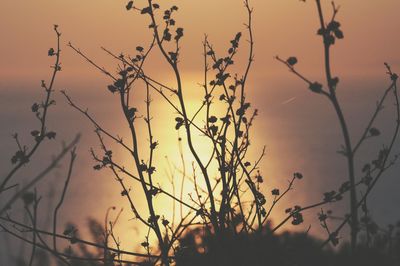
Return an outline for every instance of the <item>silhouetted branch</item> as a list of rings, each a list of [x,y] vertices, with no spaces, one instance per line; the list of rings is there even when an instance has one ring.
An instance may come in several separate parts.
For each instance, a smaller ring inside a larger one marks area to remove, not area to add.
[[[38,182],[42,179],[52,170],[56,167],[63,158],[78,142],[80,138],[80,135],[77,135],[68,145],[64,146],[62,150],[52,161],[43,171],[31,180],[22,188],[16,193],[12,196],[10,198],[3,206],[0,210],[0,216],[4,214],[5,211],[9,209],[14,202],[19,198],[27,191],[31,188]]]
[[[64,201],[64,200],[71,177],[74,164],[76,157],[76,155],[75,148],[73,148],[70,154],[71,154],[69,166],[66,180],[65,181],[60,199],[54,211],[53,216],[53,247],[54,251],[57,251],[56,238],[55,233],[56,235],[57,227],[57,218],[58,212],[62,205]]]
[[[45,90],[46,94],[44,102],[40,104],[34,103],[31,108],[32,111],[36,116],[40,122],[40,130],[34,130],[30,133],[35,139],[35,143],[28,153],[28,147],[20,145],[18,138],[18,133],[13,136],[16,141],[18,145],[19,149],[16,153],[11,160],[13,164],[17,164],[14,167],[2,180],[0,184],[0,194],[7,190],[6,188],[7,184],[21,167],[28,163],[45,138],[54,139],[57,133],[51,131],[47,131],[46,124],[47,120],[48,108],[56,102],[51,98],[56,77],[58,72],[61,71],[60,60],[60,40],[61,34],[58,30],[58,25],[54,25],[54,30],[56,34],[57,38],[57,47],[55,52],[53,48],[49,48],[48,55],[51,56],[55,56],[55,62],[53,66],[52,65],[53,71],[48,87],[43,79],[41,87]],[[40,112],[42,109],[42,115]]]

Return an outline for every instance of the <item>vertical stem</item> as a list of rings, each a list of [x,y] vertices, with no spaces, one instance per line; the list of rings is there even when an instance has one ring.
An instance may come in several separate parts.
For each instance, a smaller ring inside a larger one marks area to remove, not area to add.
[[[321,27],[323,33],[324,49],[325,72],[328,85],[329,89],[329,98],[336,112],[341,128],[345,144],[346,153],[348,168],[348,176],[350,184],[350,205],[351,219],[350,223],[351,227],[351,248],[354,253],[357,244],[358,222],[358,217],[357,198],[355,185],[354,164],[354,156],[350,137],[348,127],[341,108],[336,96],[335,88],[332,84],[332,79],[330,57],[330,48],[331,44],[327,40],[329,36],[326,30],[321,4],[320,0],[316,0],[318,11]]]
[[[183,89],[182,82],[179,69],[178,70],[177,62],[174,61],[169,57],[162,44],[158,30],[158,27],[154,15],[152,5],[152,0],[148,0],[149,7],[151,10],[150,15],[152,22],[154,26],[154,33],[158,47],[165,58],[172,68],[174,72],[177,84],[177,94],[181,108],[181,110],[184,121],[185,130],[187,138],[187,142],[190,150],[200,168],[206,183],[208,194],[210,201],[210,206],[211,212],[210,219],[216,233],[219,231],[218,220],[216,211],[214,195],[207,169],[202,162],[193,145],[192,137],[191,133],[189,120],[187,114],[183,94]]]
[[[147,188],[147,184],[145,180],[144,175],[140,168],[141,163],[139,154],[138,149],[138,145],[136,132],[132,118],[128,115],[129,109],[126,101],[125,94],[124,90],[121,90],[120,97],[120,102],[126,119],[129,126],[130,131],[132,140],[132,156],[139,175],[140,181],[143,191],[144,191],[151,220],[152,220],[151,227],[154,231],[158,240],[161,251],[163,265],[169,266],[168,249],[164,242],[159,225],[157,220],[153,203],[153,196]]]
[[[56,243],[57,237],[56,238],[57,228],[57,222],[58,212],[62,205],[64,201],[64,200],[71,177],[74,163],[76,157],[75,148],[71,151],[71,156],[67,177],[65,181],[62,193],[59,201],[54,211],[53,216],[53,248],[57,253],[57,247]]]

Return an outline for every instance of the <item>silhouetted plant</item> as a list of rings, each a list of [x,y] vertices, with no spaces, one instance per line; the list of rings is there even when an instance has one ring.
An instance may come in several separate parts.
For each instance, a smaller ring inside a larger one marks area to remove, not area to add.
[[[247,65],[242,75],[231,73],[229,69],[233,64],[242,36],[241,32],[237,33],[231,41],[226,55],[218,56],[206,37],[203,44],[204,52],[204,67],[205,79],[203,84],[204,99],[192,118],[188,115],[179,65],[180,53],[180,41],[184,34],[183,28],[178,27],[173,15],[179,10],[176,6],[166,9],[162,14],[163,27],[157,22],[160,5],[149,1],[142,8],[130,1],[126,7],[128,11],[133,10],[149,17],[150,21],[149,28],[153,35],[153,40],[147,49],[137,45],[135,56],[116,55],[104,48],[103,49],[120,63],[119,72],[114,75],[98,65],[72,44],[68,44],[72,49],[107,76],[113,81],[107,88],[113,94],[117,94],[131,137],[131,145],[104,129],[87,111],[80,107],[64,91],[64,94],[70,105],[87,117],[94,124],[104,155],[98,156],[94,150],[91,154],[97,163],[94,167],[95,171],[105,168],[111,169],[122,189],[121,195],[127,197],[135,217],[150,229],[158,240],[158,247],[161,252],[162,264],[170,265],[169,254],[173,251],[179,237],[187,228],[203,224],[220,238],[242,232],[261,231],[267,217],[266,198],[259,189],[263,179],[259,172],[255,173],[263,153],[253,166],[245,158],[250,143],[249,134],[253,121],[258,114],[257,110],[250,112],[250,103],[246,101],[245,87],[253,59],[252,9],[246,0],[245,5],[248,15],[247,31],[250,45]],[[154,138],[152,129],[150,89],[162,96],[178,114],[175,120],[175,130],[184,129],[187,145],[196,162],[206,186],[205,190],[195,189],[197,199],[192,197],[192,203],[188,203],[159,187],[154,186],[153,178],[157,173],[152,158],[159,144]],[[155,48],[159,49],[164,59],[173,71],[177,86],[173,88],[154,79],[146,74],[145,63],[149,55]],[[161,218],[154,206],[155,195],[164,194],[190,210],[176,228],[172,228],[169,221]],[[149,214],[149,218],[144,218],[136,208],[124,181],[123,175],[132,178],[140,183],[146,199]],[[103,136],[115,141],[131,154],[133,162],[136,167],[136,174],[130,172],[113,159],[113,151],[106,144]],[[200,132],[213,149],[208,162],[202,161],[192,141],[193,130]],[[149,158],[144,160],[138,147],[137,130],[140,118],[144,120],[148,128],[149,150]],[[133,104],[131,92],[137,87],[146,89],[146,110],[142,114]],[[245,197],[239,188],[246,186],[252,196],[251,207],[246,206]],[[219,118],[212,113],[214,104],[222,105],[227,110]],[[211,178],[210,165],[213,160],[218,166],[218,179]],[[205,114],[205,125],[198,125],[195,121],[196,116]],[[142,245],[148,252],[150,243],[147,239]],[[172,93],[173,97],[168,97],[163,90]]]
[[[55,57],[51,78],[48,84],[42,79],[41,86],[45,93],[45,96],[42,102],[36,102],[32,104],[31,110],[35,115],[39,122],[38,128],[31,131],[30,134],[34,139],[34,143],[31,147],[23,145],[17,133],[12,136],[15,141],[18,149],[12,157],[11,160],[13,167],[0,181],[0,195],[1,199],[0,208],[0,227],[3,232],[7,232],[23,242],[29,243],[32,247],[31,254],[25,265],[25,258],[20,253],[16,263],[29,266],[36,265],[35,258],[39,263],[44,263],[48,261],[39,247],[47,246],[42,238],[37,231],[38,210],[41,199],[37,192],[36,187],[40,181],[46,177],[53,169],[57,167],[67,154],[71,152],[71,158],[69,170],[68,179],[70,178],[73,165],[76,154],[74,146],[79,142],[79,134],[68,144],[63,143],[61,151],[51,160],[49,160],[48,165],[36,175],[28,176],[22,180],[18,179],[18,174],[21,169],[29,163],[38,150],[47,139],[52,140],[56,138],[56,132],[52,131],[47,128],[47,118],[49,114],[50,107],[56,103],[53,98],[54,86],[57,74],[61,71],[60,54],[60,38],[61,34],[58,29],[58,25],[54,25],[54,32],[56,33],[57,41],[56,49],[52,48],[48,49],[48,57]],[[18,216],[22,213],[26,217],[30,224],[28,230],[18,226],[13,217]],[[15,203],[20,199],[23,205],[22,211]],[[26,233],[33,233],[31,238],[25,237]],[[10,185],[11,181],[15,183]]]
[[[277,56],[276,59],[288,67],[289,70],[307,84],[310,91],[327,98],[334,108],[343,134],[343,139],[345,144],[339,152],[347,158],[348,170],[348,181],[344,182],[338,190],[333,190],[324,194],[324,202],[333,202],[341,200],[344,193],[350,191],[350,215],[346,217],[336,230],[330,232],[326,224],[324,218],[323,226],[327,231],[329,238],[326,243],[330,242],[335,245],[338,243],[338,234],[342,227],[348,222],[351,230],[351,247],[354,253],[357,245],[357,237],[359,229],[359,208],[366,205],[367,197],[377,182],[386,170],[391,167],[398,158],[398,154],[393,155],[392,150],[397,139],[400,126],[400,109],[397,88],[398,75],[393,72],[387,62],[385,65],[390,82],[390,84],[383,94],[361,137],[358,141],[353,143],[351,139],[347,122],[343,113],[341,105],[337,97],[337,90],[339,83],[339,78],[333,75],[331,64],[331,49],[337,41],[344,38],[344,35],[340,24],[337,20],[337,15],[339,11],[339,7],[332,1],[333,14],[330,20],[325,20],[321,2],[320,0],[316,0],[316,4],[320,23],[320,27],[316,33],[322,37],[324,49],[324,69],[326,81],[326,88],[318,81],[313,82],[297,71],[295,66],[298,62],[298,58],[291,56],[286,61]],[[395,102],[395,127],[394,132],[388,144],[384,145],[378,154],[377,158],[370,163],[366,163],[362,169],[363,176],[360,180],[356,180],[355,158],[358,150],[366,139],[376,137],[380,135],[380,130],[374,127],[378,113],[383,109],[383,105],[389,93],[393,93],[393,97]],[[361,200],[357,200],[357,185],[366,185]]]
[[[378,258],[382,265],[399,262],[398,254],[399,242],[398,229],[393,226],[383,231],[374,221],[367,207],[367,197],[385,171],[393,165],[399,156],[392,154],[400,125],[400,114],[397,87],[398,77],[386,63],[390,82],[359,141],[353,144],[341,106],[336,94],[340,79],[332,74],[330,63],[330,50],[336,41],[344,37],[341,25],[336,19],[339,9],[334,3],[332,20],[325,22],[320,0],[316,0],[320,28],[317,33],[323,38],[326,84],[308,79],[297,70],[298,59],[292,56],[285,60],[277,57],[289,70],[305,82],[311,92],[326,97],[333,106],[343,133],[344,146],[340,153],[348,159],[348,179],[337,189],[325,193],[319,202],[303,206],[292,203],[293,207],[285,208],[286,217],[272,227],[271,219],[273,210],[304,176],[298,172],[294,173],[285,189],[273,188],[270,195],[264,195],[261,189],[264,179],[258,165],[265,154],[264,148],[259,157],[251,163],[248,157],[251,129],[258,112],[248,101],[246,92],[249,74],[254,60],[253,11],[248,0],[243,1],[247,16],[245,32],[236,32],[224,54],[218,54],[206,36],[203,41],[204,77],[202,84],[203,97],[193,115],[188,112],[180,65],[181,56],[180,45],[185,32],[175,19],[178,6],[167,7],[163,12],[159,3],[149,1],[127,1],[126,11],[149,18],[148,28],[153,37],[149,44],[136,46],[134,55],[117,54],[105,48],[101,48],[118,62],[118,70],[114,73],[100,66],[85,53],[71,43],[67,45],[86,61],[110,79],[110,83],[104,87],[119,105],[129,136],[124,139],[112,129],[107,129],[86,109],[77,104],[66,91],[61,91],[67,102],[94,126],[100,149],[91,149],[90,153],[95,163],[92,169],[110,171],[119,187],[121,196],[129,203],[133,217],[147,228],[146,236],[136,242],[142,247],[141,252],[131,252],[123,249],[114,231],[120,212],[111,220],[108,213],[116,207],[107,208],[104,224],[92,219],[87,222],[93,241],[83,240],[76,225],[68,224],[61,234],[57,225],[57,217],[67,192],[76,155],[73,147],[78,139],[66,146],[49,167],[13,196],[0,210],[0,227],[9,234],[32,245],[31,266],[38,250],[44,250],[62,265],[262,265],[268,263],[283,265],[368,265]],[[177,115],[169,125],[185,135],[179,138],[179,148],[183,165],[180,197],[175,190],[174,176],[170,177],[174,187],[172,193],[158,184],[157,177],[165,175],[158,171],[159,163],[154,160],[155,153],[163,143],[158,141],[153,119],[152,93],[160,95]],[[29,190],[53,168],[71,148],[71,158],[63,189],[53,214],[53,230],[43,230],[37,227],[36,218],[40,196]],[[40,130],[31,131],[36,143],[30,151],[15,138],[19,148],[11,161],[16,165],[9,175],[1,180],[0,195],[9,191],[11,187],[5,187],[19,168],[26,164],[45,138],[52,139],[57,135],[45,128],[47,108],[52,105],[51,94],[55,77],[60,68],[60,34],[55,26],[58,43],[57,49],[49,49],[48,55],[57,57],[49,87],[43,82],[47,98],[42,104],[36,103],[31,108],[40,121]],[[356,178],[355,158],[359,148],[367,139],[380,136],[380,130],[374,127],[375,121],[390,93],[393,93],[396,110],[396,127],[390,142],[379,151],[377,157],[362,168],[360,180]],[[304,222],[303,212],[340,201],[346,193],[350,193],[350,216],[334,217],[332,212],[321,210],[316,217],[329,236],[325,241],[316,240],[305,233],[276,233],[287,223],[297,226]],[[175,86],[164,83],[149,75],[146,63],[150,55],[157,50],[172,71]],[[25,224],[5,212],[21,196],[31,224]],[[339,245],[340,230],[348,223],[351,230],[351,251],[344,244],[337,254],[330,249],[321,249],[328,244]],[[245,35],[248,39],[248,55],[242,73],[235,73],[232,69]],[[202,159],[193,139],[194,134],[201,134],[205,145],[212,147],[207,161]],[[181,145],[186,145],[194,159],[191,175],[187,173]],[[127,181],[136,181],[147,206],[144,210],[138,207],[140,194],[133,194]],[[172,210],[156,209],[159,194],[167,197],[174,205]],[[183,198],[184,179],[193,181],[193,191],[188,201]],[[116,159],[121,150],[128,153],[133,170]],[[167,220],[165,213],[171,211],[175,212],[175,202],[180,208],[180,219]],[[139,96],[133,93],[138,90],[144,90],[145,110],[138,109]],[[339,226],[332,231],[328,223],[328,219],[341,219]],[[146,141],[138,136],[139,129],[146,129]],[[21,236],[20,232],[32,232],[32,239]],[[364,186],[361,199],[357,199],[358,188]],[[356,243],[361,229],[361,242]],[[359,219],[360,209],[364,215]],[[224,109],[217,112],[217,106]],[[199,180],[204,181],[204,188]],[[50,245],[45,238],[50,238]]]

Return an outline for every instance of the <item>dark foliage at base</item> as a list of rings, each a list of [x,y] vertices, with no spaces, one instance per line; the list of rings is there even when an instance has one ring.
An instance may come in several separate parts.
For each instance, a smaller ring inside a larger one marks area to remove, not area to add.
[[[178,266],[228,265],[233,266],[250,266],[273,265],[287,266],[354,265],[367,266],[400,265],[400,240],[398,236],[394,239],[390,239],[383,235],[376,235],[368,248],[366,242],[361,244],[353,257],[350,254],[349,247],[345,245],[337,251],[329,250],[321,250],[320,246],[321,241],[304,233],[290,233],[286,232],[280,235],[274,235],[266,233],[260,236],[254,234],[249,236],[245,235],[229,236],[222,239],[218,239],[208,234],[204,234],[204,230],[200,229],[196,229],[185,236],[180,242],[180,248],[176,260]]]

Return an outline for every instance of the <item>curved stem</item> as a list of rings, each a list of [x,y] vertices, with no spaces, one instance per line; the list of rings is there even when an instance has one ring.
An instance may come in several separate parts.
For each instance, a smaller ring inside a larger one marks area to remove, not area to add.
[[[353,252],[356,247],[357,243],[358,223],[358,217],[357,198],[355,185],[354,164],[354,156],[351,141],[347,124],[340,105],[337,99],[335,90],[336,88],[332,84],[332,78],[330,56],[330,49],[331,45],[328,39],[329,36],[327,32],[324,20],[322,8],[320,0],[316,0],[320,24],[323,34],[324,49],[324,53],[325,73],[329,90],[329,98],[333,106],[338,117],[342,132],[345,144],[346,153],[348,168],[348,177],[350,184],[350,197],[351,227],[351,247]]]

